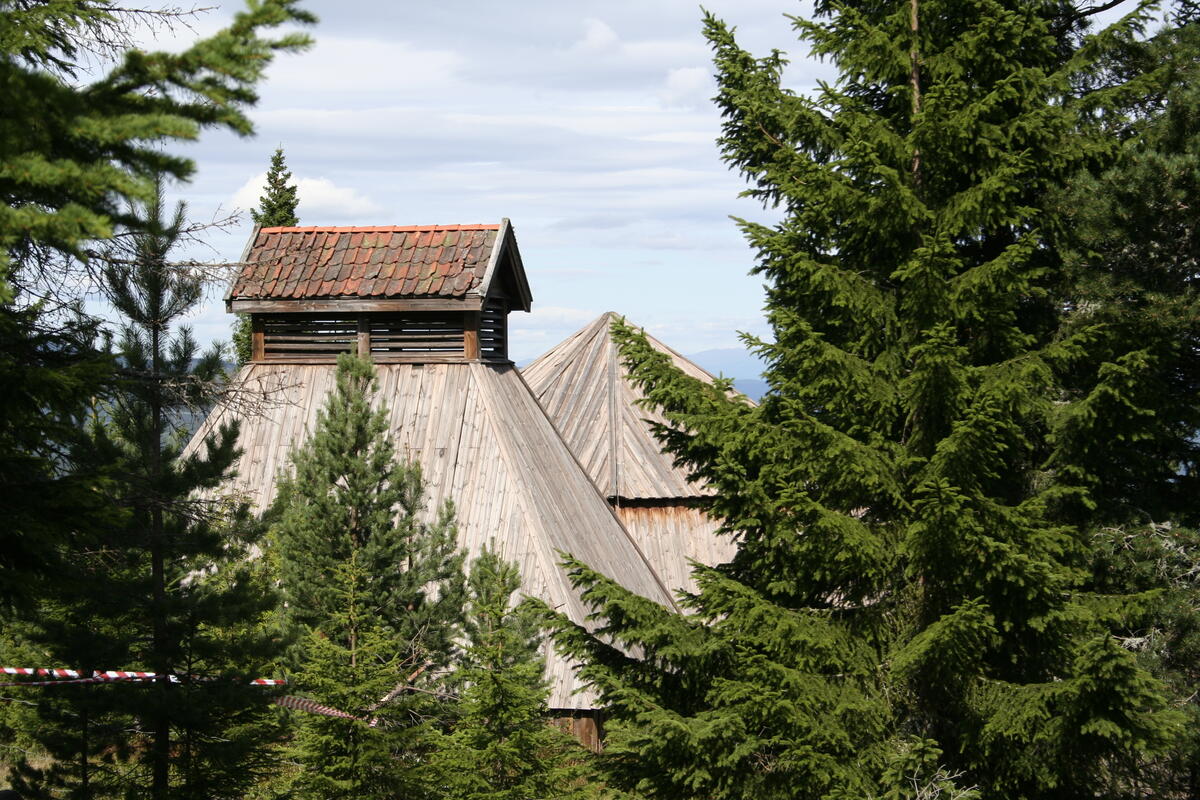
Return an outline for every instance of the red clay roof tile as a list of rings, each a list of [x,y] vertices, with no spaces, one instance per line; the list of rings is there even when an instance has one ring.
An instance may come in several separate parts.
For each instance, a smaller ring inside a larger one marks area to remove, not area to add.
[[[429,296],[460,297],[480,285],[497,238],[498,225],[445,225],[437,226],[272,227],[260,229],[229,295],[236,299]]]

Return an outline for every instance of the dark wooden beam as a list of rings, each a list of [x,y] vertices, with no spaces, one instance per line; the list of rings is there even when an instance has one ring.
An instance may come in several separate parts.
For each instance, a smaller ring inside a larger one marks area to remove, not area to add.
[[[480,312],[476,310],[464,312],[464,358],[468,360],[476,360],[480,358],[479,336],[480,320]]]
[[[251,350],[251,360],[257,362],[263,361],[265,357],[265,342],[264,321],[259,315],[252,315]]]

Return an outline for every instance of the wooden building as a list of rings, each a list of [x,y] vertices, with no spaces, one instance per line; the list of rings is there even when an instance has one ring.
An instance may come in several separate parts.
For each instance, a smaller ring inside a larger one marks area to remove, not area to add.
[[[278,476],[288,468],[290,451],[308,437],[333,382],[336,355],[351,348],[375,361],[379,384],[376,400],[388,408],[389,431],[399,455],[422,464],[430,510],[449,498],[456,504],[461,545],[473,555],[489,543],[520,566],[524,589],[583,623],[587,612],[558,564],[560,552],[571,553],[640,594],[670,607],[675,604],[665,582],[610,506],[611,484],[599,491],[507,356],[507,316],[513,310],[528,311],[532,300],[512,228],[506,219],[499,225],[462,225],[426,227],[264,228],[254,231],[242,260],[244,265],[227,295],[227,310],[252,315],[253,359],[237,377],[242,386],[271,386],[270,403],[258,410],[231,401],[215,408],[190,445],[194,448],[214,426],[234,417],[241,419],[243,455],[234,484],[224,490],[242,495],[260,510],[272,501]],[[565,716],[586,715],[596,702],[581,687],[571,665],[549,650],[547,672],[551,685],[550,706]],[[671,486],[684,487],[676,475]]]
[[[695,502],[710,490],[688,479],[687,473],[661,452],[650,423],[666,421],[659,413],[638,404],[644,396],[630,380],[609,330],[618,314],[607,312],[544,354],[522,371],[527,384],[593,482],[610,503],[621,522],[670,589],[693,589],[690,560],[712,565],[726,561],[733,556],[733,542],[715,534],[717,523],[705,515]],[[678,368],[701,381],[712,382],[714,377],[658,340],[647,335],[650,345],[669,356]]]

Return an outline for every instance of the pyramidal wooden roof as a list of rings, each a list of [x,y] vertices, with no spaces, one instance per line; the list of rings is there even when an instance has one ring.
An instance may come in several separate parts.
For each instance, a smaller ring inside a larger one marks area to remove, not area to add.
[[[447,498],[455,502],[460,544],[473,557],[489,544],[520,567],[524,592],[539,597],[583,625],[588,612],[560,567],[561,553],[570,553],[639,594],[672,608],[674,599],[646,557],[577,462],[516,369],[512,365],[476,362],[449,364],[378,364],[376,402],[387,406],[388,432],[399,456],[421,463],[427,486],[427,513],[432,514]],[[274,497],[276,480],[288,468],[290,450],[306,441],[314,429],[317,414],[334,385],[336,369],[330,365],[283,365],[251,364],[237,377],[243,399],[249,392],[268,398],[267,407],[253,410],[235,402],[218,406],[193,438],[188,450],[200,447],[204,437],[221,423],[240,418],[242,456],[236,478],[220,492],[246,498],[258,511],[267,507]],[[547,676],[551,684],[550,707],[560,709],[591,709],[596,698],[581,689],[573,666],[547,646]]]
[[[506,219],[497,225],[461,225],[345,227],[258,227],[251,236],[241,260],[242,266],[226,297],[232,311],[248,309],[247,303],[275,302],[274,311],[280,308],[278,301],[423,299],[458,300],[488,297],[500,291],[515,307],[529,311],[532,299],[510,222]]]
[[[648,500],[698,497],[709,493],[704,486],[689,481],[685,470],[673,465],[671,458],[663,454],[651,428],[651,422],[667,423],[657,410],[637,405],[644,396],[633,384],[621,361],[610,331],[613,321],[622,318],[613,312],[607,312],[528,365],[521,373],[585,470],[606,497],[633,500]],[[669,356],[674,364],[688,375],[710,383],[715,377],[650,335],[646,336],[652,346]]]

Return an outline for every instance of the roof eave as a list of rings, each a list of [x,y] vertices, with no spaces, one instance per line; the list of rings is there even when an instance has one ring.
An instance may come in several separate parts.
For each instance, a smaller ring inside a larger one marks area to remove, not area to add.
[[[237,270],[230,281],[224,295],[227,313],[232,312],[231,303],[233,290],[238,281],[242,269],[248,264],[249,256],[254,244],[257,240],[262,227],[260,224],[256,223],[247,241],[240,258],[236,266]]]
[[[489,297],[503,257],[511,250],[513,275],[518,294],[518,309],[529,313],[532,305],[532,294],[527,279],[520,254],[509,218],[502,218],[496,241],[483,277],[474,291],[468,292],[468,296],[478,296],[481,300]]]

